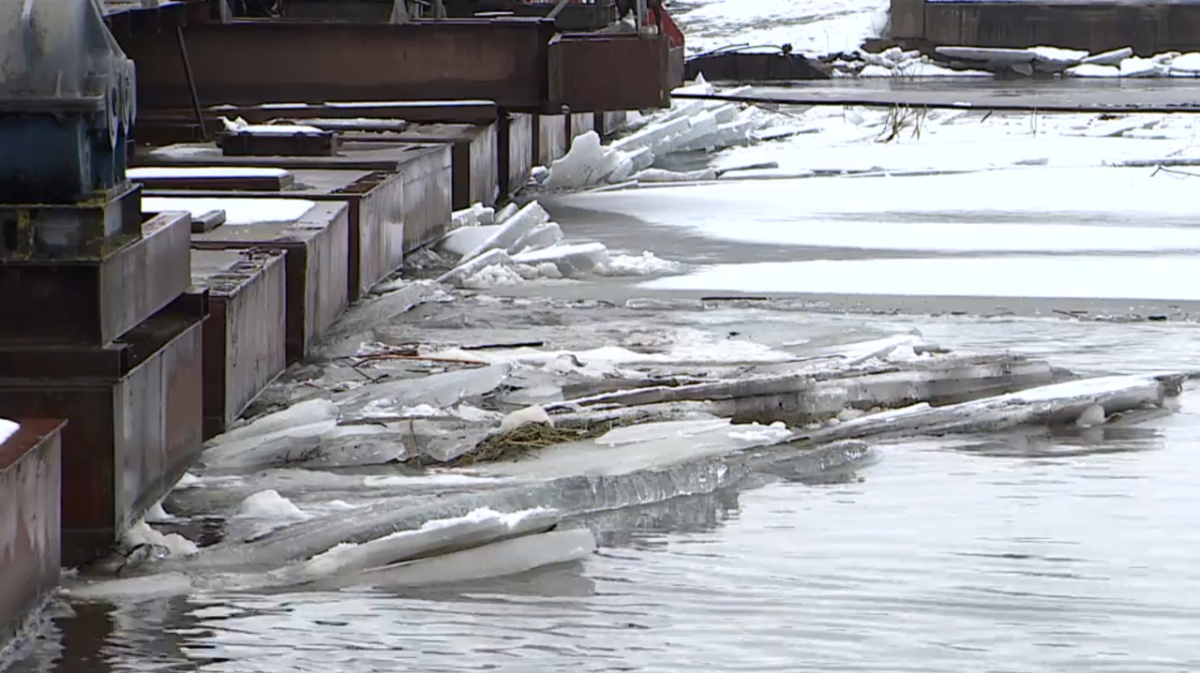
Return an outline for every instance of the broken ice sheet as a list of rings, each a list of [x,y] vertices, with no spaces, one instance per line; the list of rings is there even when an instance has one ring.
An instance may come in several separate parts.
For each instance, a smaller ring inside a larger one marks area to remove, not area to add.
[[[371,384],[348,392],[335,394],[334,399],[342,411],[342,419],[355,419],[376,418],[390,406],[398,415],[401,408],[427,404],[445,409],[465,400],[492,392],[504,382],[512,368],[511,364],[502,362],[484,367],[436,374],[420,378],[408,379]]]

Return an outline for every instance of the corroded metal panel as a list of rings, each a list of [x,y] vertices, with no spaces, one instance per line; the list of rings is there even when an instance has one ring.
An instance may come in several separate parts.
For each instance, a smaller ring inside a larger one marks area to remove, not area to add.
[[[230,185],[239,191],[186,190],[180,189],[147,192],[148,196],[215,198],[269,198],[292,197],[315,201],[346,201],[349,205],[349,238],[348,293],[350,302],[399,268],[403,260],[406,224],[421,241],[424,232],[439,230],[449,219],[452,162],[450,145],[439,141],[416,143],[401,142],[397,134],[375,143],[351,142],[344,146],[343,156],[315,161],[311,158],[277,157],[265,158],[259,166],[274,166],[291,170],[295,180],[293,185],[279,192],[240,191],[244,186]],[[216,156],[206,164],[210,167],[240,165],[241,159]],[[425,184],[413,184],[409,174],[415,172],[423,174],[438,173]],[[296,166],[297,159],[305,159],[303,167]]]
[[[575,112],[595,111],[609,109],[639,109],[669,106],[670,79],[669,68],[670,56],[667,38],[614,33],[606,34],[575,33],[555,36],[549,46],[549,108],[567,105]]]
[[[552,115],[538,114],[537,119],[537,149],[536,160],[538,165],[546,166],[565,155],[567,148],[567,116],[560,114]]]
[[[201,450],[201,319],[193,297],[185,296],[123,337],[128,352],[122,363],[133,368],[114,377],[38,377],[0,379],[0,406],[10,415],[65,418],[70,421],[63,433],[62,496],[63,564],[71,566],[89,561],[97,552],[112,544],[125,524],[141,515],[145,508],[160,498]],[[95,349],[99,357],[106,349]]]
[[[569,137],[568,150],[571,143],[576,138],[589,132],[594,131],[595,123],[595,114],[591,112],[574,112],[569,117]]]
[[[1004,48],[1023,48],[1048,44],[1096,53],[1129,46],[1139,55],[1150,56],[1173,46],[1186,49],[1196,45],[1166,44],[1165,26],[1171,25],[1164,18],[1173,7],[1166,5],[1122,4],[1046,4],[999,2],[924,2],[924,39],[935,45],[963,45]]]
[[[246,105],[284,101],[295,102],[487,99],[512,108],[537,108],[545,100],[547,46],[556,29],[552,21],[532,18],[506,17],[487,19],[459,19],[401,24],[379,24],[296,21],[240,21],[224,24],[202,24],[187,27],[184,32],[201,107],[224,104]],[[190,107],[191,100],[174,33],[143,33],[118,37],[124,50],[137,64],[139,109]],[[613,72],[608,78],[618,82],[626,75]]]
[[[447,143],[453,145],[452,162],[453,178],[452,203],[454,209],[465,209],[475,203],[494,204],[499,191],[498,160],[498,137],[497,124],[493,122],[486,124],[413,124],[395,136],[395,140],[413,143]]]
[[[196,283],[209,288],[211,313],[203,328],[204,412],[204,433],[207,438],[223,432],[245,409],[286,367],[286,318],[286,285],[284,252],[263,250],[254,252],[197,250],[193,252],[192,272]]]
[[[513,194],[522,188],[530,177],[535,158],[535,116],[526,113],[509,114],[506,123],[507,132],[502,149],[506,149],[505,156],[507,157],[505,195]]]
[[[41,344],[58,343],[80,343],[99,346],[111,342],[175,299],[189,287],[187,241],[191,227],[188,214],[163,214],[144,222],[142,237],[103,259],[65,264],[51,260],[13,260],[0,263],[0,296],[23,297],[23,302],[0,301],[0,324],[4,325],[3,341]]]
[[[318,203],[297,220],[286,222],[267,222],[242,225],[222,225],[209,232],[192,235],[192,247],[202,250],[238,250],[257,249],[286,251],[286,316],[287,352],[289,362],[301,359],[318,343],[336,318],[348,306],[349,260],[349,208],[342,198]]]
[[[923,39],[925,30],[925,0],[890,0],[888,37],[892,39]]]
[[[58,583],[60,571],[60,512],[61,432],[65,421],[44,419],[22,419],[18,432],[0,445],[0,648],[22,626],[27,616],[47,599]]]
[[[405,174],[405,219],[401,241],[389,239],[389,261],[402,263],[404,255],[442,237],[450,224],[452,209],[452,148],[443,145],[440,152],[434,152],[422,157]]]

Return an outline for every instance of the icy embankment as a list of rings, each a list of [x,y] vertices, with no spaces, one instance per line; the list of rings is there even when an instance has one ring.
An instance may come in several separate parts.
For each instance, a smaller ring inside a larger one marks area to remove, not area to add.
[[[1031,423],[1093,427],[1130,411],[1170,408],[1182,388],[1183,375],[1112,377],[1068,381],[1043,361],[1016,356],[949,352],[908,333],[863,341],[806,347],[790,353],[729,339],[723,361],[680,343],[677,352],[636,353],[615,347],[569,352],[527,347],[471,352],[447,348],[426,350],[416,355],[460,367],[422,378],[388,379],[384,371],[399,372],[377,347],[345,366],[370,375],[361,383],[250,422],[208,443],[201,479],[190,478],[184,492],[222,490],[222,470],[242,469],[237,481],[254,483],[259,477],[245,469],[311,460],[323,452],[324,464],[337,464],[340,453],[387,455],[391,461],[452,461],[456,467],[433,474],[435,490],[412,489],[421,479],[330,473],[330,487],[372,497],[357,505],[301,508],[277,490],[262,488],[227,506],[228,527],[251,518],[271,524],[247,536],[235,535],[201,550],[138,530],[141,570],[175,571],[163,590],[228,589],[303,585],[318,589],[364,584],[412,586],[477,579],[582,558],[595,547],[588,531],[556,529],[568,518],[658,503],[682,496],[712,493],[753,476],[815,477],[829,470],[851,469],[873,455],[864,439],[887,435],[1002,430]],[[126,586],[119,583],[79,587],[77,595],[98,597]],[[341,430],[371,428],[359,441],[375,448],[348,447]],[[505,416],[503,400],[541,401]],[[567,395],[569,381],[589,380],[589,394]],[[302,491],[312,497],[315,481]],[[167,503],[174,511],[185,499]]]

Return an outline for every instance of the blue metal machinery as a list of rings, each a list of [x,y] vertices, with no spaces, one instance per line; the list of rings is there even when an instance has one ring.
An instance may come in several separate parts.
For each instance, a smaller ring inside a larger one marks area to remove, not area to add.
[[[105,25],[99,0],[77,1],[0,0],[0,149],[0,202],[22,198],[37,202],[71,202],[88,199],[125,181],[125,141],[133,124],[135,111],[134,64],[121,50]]]
[[[109,32],[99,0],[0,0],[0,411],[7,416],[64,418],[62,487],[63,555],[68,564],[83,561],[107,545],[178,476],[200,447],[200,327],[207,295],[190,292],[190,218],[185,212],[143,218],[140,189],[126,177],[126,148],[135,113],[135,68]]]

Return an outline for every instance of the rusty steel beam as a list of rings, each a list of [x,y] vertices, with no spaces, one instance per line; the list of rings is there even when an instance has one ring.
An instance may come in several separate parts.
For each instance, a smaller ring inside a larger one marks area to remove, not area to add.
[[[425,21],[403,24],[363,24],[307,22],[278,20],[189,25],[184,31],[200,105],[252,105],[271,102],[386,101],[452,99],[488,99],[511,109],[536,109],[547,101],[547,49],[555,30],[553,21],[533,18],[506,18],[502,19]],[[143,32],[118,37],[125,52],[136,62],[138,70],[138,102],[141,109],[190,108],[193,103],[174,34]]]

